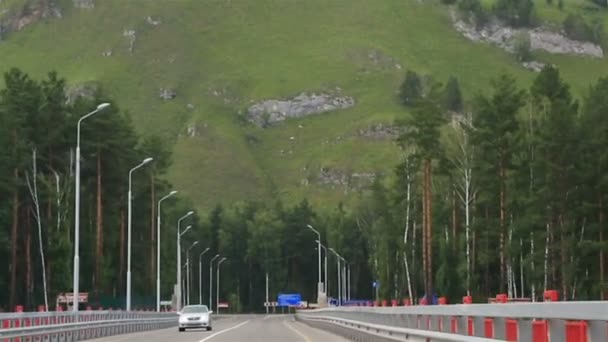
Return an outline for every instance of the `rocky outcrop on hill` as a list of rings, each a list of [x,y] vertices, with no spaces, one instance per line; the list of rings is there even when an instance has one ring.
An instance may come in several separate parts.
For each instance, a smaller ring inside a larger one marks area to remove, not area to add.
[[[72,104],[80,98],[91,99],[95,97],[99,91],[100,87],[98,83],[94,82],[89,82],[87,83],[79,84],[71,86],[66,89],[66,101],[68,104]]]
[[[323,167],[318,174],[316,181],[318,184],[331,187],[333,189],[338,188],[342,188],[345,193],[362,190],[370,186],[374,181],[377,176],[377,174],[373,172],[349,172],[342,170]]]
[[[478,30],[474,25],[459,18],[454,14],[453,17],[453,24],[456,30],[469,40],[476,42],[480,42],[492,44],[510,52],[514,52],[515,38],[520,34],[528,34],[530,38],[531,50],[541,50],[555,54],[568,54],[593,57],[596,58],[603,58],[604,54],[602,49],[599,45],[589,42],[579,41],[573,40],[560,33],[552,32],[542,28],[526,29],[518,29],[506,26],[496,20]]]
[[[48,18],[57,18],[62,17],[62,13],[58,5],[56,0],[33,0],[27,2],[21,6],[6,10],[0,17],[0,40],[4,39],[10,33],[19,31],[32,24]]]
[[[361,137],[370,139],[385,140],[390,140],[395,139],[401,134],[401,129],[398,127],[382,123],[377,123],[365,128],[359,129],[356,133]]]
[[[93,9],[95,8],[95,4],[94,0],[72,0],[73,6],[74,8],[85,9]]]
[[[348,108],[354,106],[355,102],[352,97],[344,96],[335,96],[325,93],[317,94],[302,93],[290,99],[280,100],[271,99],[263,101],[250,106],[247,111],[247,116],[249,121],[261,127],[267,127],[290,118],[297,118]]]

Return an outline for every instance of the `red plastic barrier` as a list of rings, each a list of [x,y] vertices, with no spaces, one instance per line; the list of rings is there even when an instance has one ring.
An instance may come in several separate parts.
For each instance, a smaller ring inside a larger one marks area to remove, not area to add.
[[[506,324],[505,330],[506,336],[505,336],[507,341],[512,342],[517,342],[518,340],[518,334],[517,321],[512,319],[507,319],[505,324]]]
[[[483,335],[487,338],[493,338],[494,336],[493,321],[494,320],[490,318],[486,318],[484,321],[484,331],[485,335]]]
[[[381,305],[382,303],[382,307],[387,307],[388,305],[388,304],[387,300],[382,300]]]
[[[588,342],[587,331],[587,323],[584,321],[570,321],[566,323],[566,342]]]
[[[393,299],[392,301],[391,299],[391,306],[393,307],[397,307],[398,305],[398,301]]]
[[[441,305],[447,305],[447,298],[445,297],[439,297],[438,300],[438,304]]]
[[[474,334],[474,327],[473,320],[472,318],[468,318],[468,334],[469,336],[473,336]]]
[[[458,328],[457,330],[458,323],[458,319],[456,318],[452,318],[451,321],[451,333],[455,334],[458,333]]]
[[[427,301],[426,297],[424,297],[419,300],[419,305],[426,305],[428,304]]]
[[[559,301],[559,298],[558,291],[554,290],[547,290],[546,292],[545,290],[543,296],[545,301],[549,301],[554,302]]]
[[[472,301],[472,296],[464,296],[463,299],[463,304],[472,304],[473,300]]]
[[[506,294],[497,294],[495,299],[497,303],[507,303],[508,301],[508,295]]]
[[[546,321],[534,321],[532,324],[532,341],[535,342],[549,342],[548,335],[548,326]]]
[[[411,304],[411,300],[408,298],[406,298],[402,300],[403,305],[406,306],[410,306]]]
[[[2,327],[3,329],[7,329],[11,328],[11,321],[9,320],[6,320],[2,321]],[[8,340],[4,340],[4,342],[11,342]]]

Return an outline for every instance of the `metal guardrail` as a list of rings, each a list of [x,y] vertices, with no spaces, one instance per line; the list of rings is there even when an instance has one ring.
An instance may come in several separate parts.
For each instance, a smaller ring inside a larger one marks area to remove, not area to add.
[[[0,342],[71,342],[122,334],[173,327],[177,325],[178,316],[174,313],[127,312],[117,311],[99,311],[95,312],[81,312],[77,313],[67,312],[21,313],[0,314],[0,321],[2,325],[0,329]]]
[[[441,339],[437,341],[470,341],[470,336],[515,341],[548,341],[552,342],[571,341],[608,341],[608,301],[593,301],[591,302],[553,302],[531,303],[483,304],[396,307],[347,307],[329,308],[297,312],[297,316],[303,320],[322,319],[333,324],[339,323],[328,319],[340,319],[344,322],[377,325],[379,329],[403,328],[429,332],[442,332],[460,339],[453,340]],[[578,340],[569,336],[581,336]]]
[[[432,341],[455,342],[495,342],[500,340],[476,337],[457,335],[448,333],[398,327],[376,324],[327,316],[313,316],[302,314],[297,314],[297,319],[312,325],[346,336],[355,341]]]

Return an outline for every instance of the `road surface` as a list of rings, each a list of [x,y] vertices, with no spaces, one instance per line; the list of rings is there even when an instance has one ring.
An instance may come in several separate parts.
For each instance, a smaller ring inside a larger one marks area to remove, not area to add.
[[[252,342],[346,342],[346,339],[312,327],[302,323],[294,321],[293,315],[239,315],[213,320],[213,330],[209,332],[201,330],[189,330],[179,333],[177,327],[168,329],[116,336],[92,340],[96,342],[237,342],[241,341]]]

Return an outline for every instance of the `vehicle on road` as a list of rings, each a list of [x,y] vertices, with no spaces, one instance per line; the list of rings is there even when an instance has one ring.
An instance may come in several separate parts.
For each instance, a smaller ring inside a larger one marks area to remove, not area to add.
[[[206,305],[188,305],[183,308],[179,313],[179,321],[178,328],[179,332],[183,332],[187,329],[194,328],[203,328],[208,331],[212,330],[212,319],[211,315],[214,311],[209,310]]]

